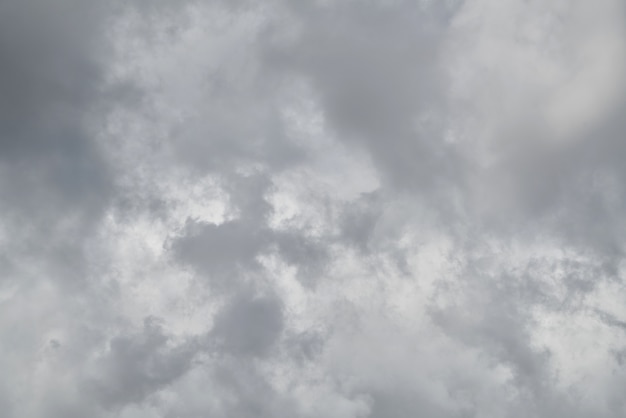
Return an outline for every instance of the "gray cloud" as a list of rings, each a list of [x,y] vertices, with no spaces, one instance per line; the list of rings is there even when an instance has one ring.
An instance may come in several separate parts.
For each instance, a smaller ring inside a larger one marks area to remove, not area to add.
[[[325,115],[342,138],[365,146],[394,186],[423,190],[439,187],[439,183],[450,181],[451,176],[458,180],[456,172],[464,162],[458,158],[454,149],[445,145],[441,138],[441,109],[445,106],[441,85],[446,82],[439,64],[438,53],[447,19],[441,19],[457,6],[451,1],[448,8],[439,4],[431,9],[416,2],[396,2],[392,4],[365,1],[357,4],[350,2],[334,6],[292,6],[292,12],[300,24],[300,32],[296,41],[285,48],[271,51],[268,55],[275,65],[304,77],[312,83],[315,93],[323,104]]]
[[[98,376],[89,381],[93,396],[107,409],[112,408],[116,409],[130,403],[140,403],[150,394],[180,378],[190,367],[194,354],[198,351],[194,346],[193,341],[170,347],[168,343],[169,338],[162,331],[155,318],[147,318],[144,323],[144,328],[140,334],[113,338],[110,342],[108,353],[98,361]]]
[[[52,5],[46,2],[28,1],[19,3],[7,2],[2,5],[0,55],[3,64],[0,76],[0,193],[4,224],[10,235],[22,238],[5,251],[13,261],[13,270],[19,271],[23,262],[16,261],[34,256],[48,265],[47,269],[74,282],[85,274],[81,260],[82,240],[94,227],[112,196],[114,185],[114,177],[96,139],[91,114],[94,109],[107,100],[99,96],[102,73],[101,67],[106,50],[102,43],[102,31],[108,8],[65,0]]]
[[[225,1],[109,3],[29,0],[0,4],[0,294],[0,367],[8,378],[0,386],[0,408],[8,418],[69,417],[409,417],[624,417],[624,241],[624,104],[626,57],[624,5],[617,0],[555,2],[471,0],[459,1]]]
[[[210,337],[216,340],[221,351],[238,356],[241,355],[246,356],[250,355],[255,356],[267,354],[280,335],[283,328],[283,316],[280,300],[266,297],[252,297],[248,295],[241,295],[233,300],[215,319],[215,324]]]

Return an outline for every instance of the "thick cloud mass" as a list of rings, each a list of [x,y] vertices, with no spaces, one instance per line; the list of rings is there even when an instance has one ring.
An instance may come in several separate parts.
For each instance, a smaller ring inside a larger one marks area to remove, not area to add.
[[[0,2],[0,371],[0,415],[7,418],[290,417],[328,418],[503,418],[626,417],[626,221],[626,7],[622,0],[523,0],[153,1],[106,2],[25,0]]]

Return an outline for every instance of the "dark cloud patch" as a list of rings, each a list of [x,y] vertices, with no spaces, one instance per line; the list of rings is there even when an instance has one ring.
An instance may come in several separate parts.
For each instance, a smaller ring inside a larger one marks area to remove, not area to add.
[[[299,267],[299,278],[302,283],[313,285],[315,281],[323,278],[326,265],[331,260],[331,254],[324,241],[314,239],[296,231],[291,232],[281,232],[275,233],[274,238],[277,250],[284,261],[293,266]]]
[[[284,327],[283,308],[280,300],[274,297],[256,296],[244,294],[234,298],[225,309],[220,312],[216,318],[214,327],[209,337],[215,341],[220,352],[238,356],[264,356],[268,354],[280,336]]]
[[[243,272],[256,270],[260,267],[256,258],[268,245],[272,239],[272,233],[265,226],[266,219],[271,209],[263,196],[269,185],[266,177],[262,175],[251,175],[249,176],[232,176],[227,178],[225,184],[230,196],[230,203],[239,216],[234,220],[215,225],[188,222],[182,237],[173,241],[172,247],[178,259],[184,263],[191,265],[207,277],[210,282],[223,288],[229,285],[237,287]]]
[[[222,396],[219,408],[216,412],[219,416],[234,416],[246,418],[259,417],[288,417],[298,413],[297,409],[294,404],[287,399],[282,398],[253,367],[228,362],[224,363],[214,371],[214,377],[220,388]]]
[[[285,137],[279,115],[263,110],[264,104],[260,98],[244,97],[232,103],[223,103],[221,107],[216,109],[209,108],[200,110],[185,126],[173,133],[178,139],[176,150],[181,160],[188,162],[201,171],[220,173],[231,171],[232,167],[263,163],[277,170],[288,167],[305,157],[302,151]],[[229,91],[221,93],[230,98]],[[251,123],[255,119],[260,120]]]
[[[478,318],[470,319],[470,314],[457,311],[439,312],[433,316],[436,323],[444,328],[449,335],[460,339],[468,345],[478,347],[486,352],[496,364],[501,363],[510,366],[514,372],[517,387],[521,390],[528,390],[534,395],[540,394],[544,389],[544,385],[549,385],[551,377],[544,375],[546,360],[546,352],[537,352],[531,348],[525,325],[527,320],[510,308],[498,312],[497,307],[491,304],[488,311],[478,313]]]
[[[299,277],[303,283],[313,284],[312,278],[319,278],[329,258],[328,250],[320,243],[296,231],[277,231],[242,220],[235,220],[218,225],[189,223],[183,236],[173,241],[172,247],[177,260],[192,267],[205,278],[214,289],[227,290],[237,289],[245,279],[246,273],[258,272],[263,269],[257,257],[276,251],[285,262],[299,268]]]
[[[310,80],[322,104],[327,119],[340,134],[340,138],[365,147],[389,180],[389,185],[416,190],[430,191],[451,180],[460,181],[459,171],[464,163],[453,148],[447,146],[443,140],[441,112],[444,106],[441,85],[446,81],[439,66],[438,52],[445,21],[432,18],[441,14],[415,2],[393,2],[386,4],[365,1],[365,2],[318,6],[292,6],[293,12],[301,26],[298,39],[287,48],[273,50],[268,55],[271,64],[294,72]]]
[[[221,286],[237,282],[242,271],[248,271],[259,267],[256,257],[261,249],[265,248],[267,238],[262,231],[251,230],[245,222],[232,221],[218,225],[204,225],[196,226],[197,232],[192,232],[193,226],[187,227],[187,234],[182,238],[176,241],[174,245],[175,251],[182,262],[191,264],[201,273],[207,275],[210,282]]]
[[[94,113],[100,103],[107,101],[101,96],[103,67],[107,54],[102,31],[113,10],[113,5],[101,5],[91,2],[62,1],[54,3],[27,0],[23,2],[3,2],[0,6],[0,162],[0,208],[6,227],[14,237],[20,237],[7,252],[13,261],[35,256],[57,283],[74,283],[87,275],[82,252],[83,240],[92,233],[113,195],[115,177],[108,164],[106,154],[96,139],[98,132]]]
[[[621,320],[610,314],[604,311],[596,310],[596,314],[597,314],[601,321],[610,326],[626,331],[626,321]]]
[[[106,16],[105,9],[90,3],[63,1],[53,6],[43,2],[3,3],[0,50],[3,64],[0,76],[1,105],[0,128],[0,157],[7,180],[5,188],[10,191],[4,203],[15,200],[22,210],[28,207],[39,213],[42,205],[36,200],[39,195],[46,202],[49,210],[75,208],[85,200],[90,203],[109,194],[110,183],[104,158],[100,153],[87,124],[89,108],[95,104],[101,83],[100,60],[104,59],[105,50],[102,45],[100,28]]]
[[[312,277],[318,277],[323,271],[325,263],[329,260],[328,251],[321,242],[296,229],[276,230],[269,227],[268,221],[273,209],[264,196],[272,188],[272,184],[264,174],[254,174],[247,176],[233,176],[225,179],[225,187],[229,195],[229,202],[238,218],[216,225],[188,222],[182,236],[173,240],[172,249],[177,259],[183,263],[192,266],[207,278],[210,283],[220,289],[236,289],[241,282],[243,274],[261,269],[258,257],[276,251],[284,261],[299,268],[302,282],[310,282]]]
[[[374,192],[363,195],[355,202],[351,202],[347,205],[342,215],[342,234],[344,239],[361,250],[365,251],[370,247],[370,242],[374,237],[375,228],[382,215],[382,209],[380,205],[381,198],[379,193]]]
[[[143,329],[137,334],[117,337],[111,340],[108,351],[98,362],[98,375],[90,379],[88,386],[92,396],[104,407],[108,409],[118,409],[130,403],[141,403],[148,396],[166,387],[187,372],[191,366],[191,362],[198,349],[192,341],[178,345],[172,344],[169,337],[165,334],[155,318],[149,318],[145,320]]]
[[[2,34],[0,48],[4,63],[2,71],[2,95],[3,157],[36,151],[39,144],[45,143],[44,138],[28,135],[20,141],[10,137],[47,120],[65,117],[66,121],[73,122],[73,117],[82,110],[80,106],[91,100],[98,87],[99,70],[98,62],[102,49],[89,50],[99,46],[101,34],[99,30],[102,23],[104,9],[93,3],[62,1],[54,5],[38,1],[27,1],[16,3],[3,3],[2,8]]]
[[[285,345],[289,348],[296,361],[301,362],[313,361],[322,353],[325,341],[325,337],[318,332],[308,331],[306,332],[286,336],[285,342],[286,341]]]
[[[421,415],[435,418],[464,417],[462,413],[449,412],[444,408],[435,404],[427,399],[423,399],[418,393],[412,393],[401,388],[396,388],[396,391],[384,392],[381,391],[370,393],[371,399],[371,412],[369,416],[373,418],[399,418],[414,415]]]

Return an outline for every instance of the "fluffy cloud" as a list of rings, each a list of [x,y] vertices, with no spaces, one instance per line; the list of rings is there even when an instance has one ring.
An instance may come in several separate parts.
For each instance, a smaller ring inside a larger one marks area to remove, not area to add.
[[[97,2],[27,0],[0,5],[0,248],[0,404],[7,418],[68,417],[443,417],[624,417],[626,331],[624,242],[625,124],[626,11],[621,1],[413,1],[397,0],[287,1]]]

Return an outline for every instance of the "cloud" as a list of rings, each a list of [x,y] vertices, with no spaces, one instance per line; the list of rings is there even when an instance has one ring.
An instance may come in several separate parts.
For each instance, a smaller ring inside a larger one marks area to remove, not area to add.
[[[8,378],[0,386],[0,407],[8,418],[69,417],[410,417],[623,417],[625,412],[624,387],[624,184],[624,6],[619,0],[553,2],[476,0],[430,2],[397,0],[289,1],[93,2],[28,0],[0,6],[0,177],[0,367]]]
[[[181,376],[191,367],[191,361],[196,351],[193,346],[193,341],[173,347],[168,347],[168,337],[163,332],[154,318],[147,318],[144,322],[144,328],[140,335],[121,336],[112,339],[109,344],[109,350],[101,359],[97,360],[98,366],[97,376],[90,381],[94,397],[107,409],[114,408],[132,403],[140,403],[150,394],[167,385]]]
[[[355,145],[366,147],[392,185],[420,190],[435,188],[439,182],[447,180],[463,162],[445,142],[435,140],[441,125],[441,108],[445,106],[442,86],[445,80],[438,56],[446,22],[440,14],[449,15],[457,6],[451,1],[448,6],[435,6],[431,8],[414,2],[397,2],[387,3],[363,1],[319,6],[292,6],[292,13],[297,23],[298,36],[294,42],[282,47],[270,48],[269,63],[290,72],[294,72],[312,84],[315,97],[322,103],[324,115],[341,140],[353,141]],[[436,170],[437,176],[430,175]]]
[[[209,337],[217,340],[222,352],[237,356],[260,355],[266,355],[280,335],[283,327],[283,315],[279,300],[266,297],[255,298],[248,295],[241,295],[233,300],[228,307],[219,313],[215,320],[215,325]]]

